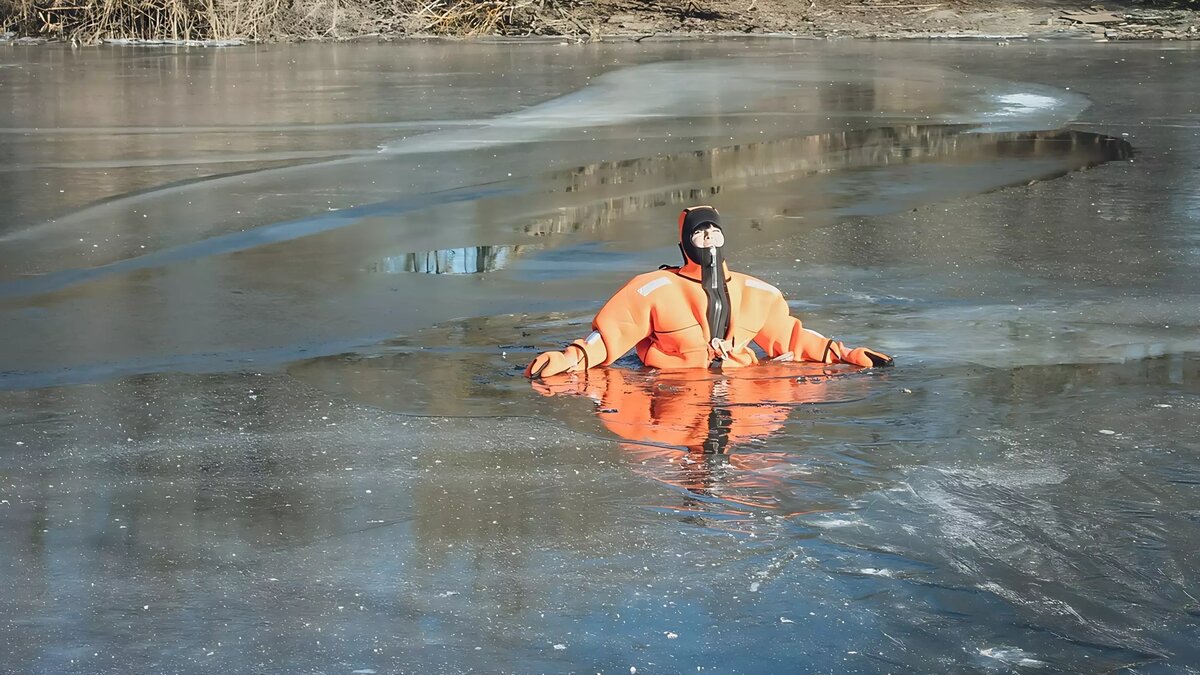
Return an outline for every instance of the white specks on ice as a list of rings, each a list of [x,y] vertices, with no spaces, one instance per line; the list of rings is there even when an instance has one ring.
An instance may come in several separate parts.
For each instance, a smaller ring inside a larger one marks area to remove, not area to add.
[[[1114,435],[1117,433],[1113,430],[1105,429],[1101,429],[1100,428],[1099,433],[1105,435]]]
[[[559,651],[564,650],[566,649],[566,645],[561,643],[558,643],[553,645],[553,649]]]
[[[1155,407],[1160,408],[1170,408],[1173,406],[1170,404],[1155,404],[1154,408]]]
[[[1003,470],[997,469],[988,469],[975,472],[978,477],[994,484],[1014,489],[1059,484],[1065,481],[1067,477],[1067,473],[1059,467],[1045,465],[1026,467],[1007,466]]]
[[[678,638],[678,634],[673,632],[669,631],[665,633],[667,639],[676,639]]]
[[[442,593],[440,593],[435,597],[441,598],[445,598],[461,594],[457,591],[446,591]]]
[[[790,624],[795,622],[794,621],[785,617],[780,617],[780,623],[786,624]]]
[[[375,675],[376,671],[372,669],[365,668],[363,669],[359,669],[352,671],[352,675]]]
[[[756,582],[751,583],[749,589],[751,593],[757,592],[760,586],[760,582],[754,581]]]

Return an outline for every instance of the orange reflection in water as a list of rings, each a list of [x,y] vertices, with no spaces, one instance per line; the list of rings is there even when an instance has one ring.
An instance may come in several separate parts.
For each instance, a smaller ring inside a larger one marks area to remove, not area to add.
[[[779,509],[782,496],[804,482],[800,448],[770,449],[764,441],[784,428],[790,413],[802,406],[852,402],[866,396],[868,379],[852,375],[865,371],[848,365],[794,364],[769,364],[727,371],[707,370],[652,371],[610,367],[534,380],[531,386],[544,396],[577,396],[591,398],[603,427],[627,442],[620,444],[641,474],[682,489],[690,496],[689,509],[705,503],[710,514],[714,503],[724,505],[726,516],[736,516],[738,506],[754,509]]]

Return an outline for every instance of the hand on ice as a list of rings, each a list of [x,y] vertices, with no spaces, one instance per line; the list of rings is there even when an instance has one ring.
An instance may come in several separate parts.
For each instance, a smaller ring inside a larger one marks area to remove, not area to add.
[[[890,367],[894,365],[894,358],[876,351],[865,348],[855,348],[842,355],[842,360],[848,363],[865,367]]]
[[[551,351],[540,354],[528,365],[525,371],[525,376],[532,379],[550,376],[565,372],[569,372],[581,369],[584,363],[584,355],[581,349],[575,345],[571,345],[562,351]]]

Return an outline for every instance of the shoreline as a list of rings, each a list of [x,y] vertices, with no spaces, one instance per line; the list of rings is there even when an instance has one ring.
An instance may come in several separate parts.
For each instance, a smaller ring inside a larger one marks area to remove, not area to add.
[[[326,27],[318,22],[295,34],[272,26],[256,26],[245,34],[193,40],[191,36],[119,37],[102,34],[84,38],[76,33],[57,35],[23,35],[11,31],[0,34],[0,45],[37,45],[41,44],[221,47],[268,43],[422,40],[556,40],[576,43],[755,36],[823,40],[846,39],[891,40],[984,40],[1185,41],[1200,40],[1200,9],[1146,7],[1139,4],[1108,9],[1083,2],[1025,2],[1013,0],[997,6],[980,0],[916,3],[900,0],[826,6],[814,0],[776,0],[757,5],[757,0],[690,2],[681,8],[640,5],[631,10],[628,5],[602,0],[565,9],[550,3],[539,10],[523,8],[485,25],[415,17],[355,16],[352,22],[334,17]]]

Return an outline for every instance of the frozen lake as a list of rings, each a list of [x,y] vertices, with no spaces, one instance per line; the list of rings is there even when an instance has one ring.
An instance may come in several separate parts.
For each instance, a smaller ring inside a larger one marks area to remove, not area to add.
[[[1200,48],[1180,43],[854,42],[724,38],[588,44],[526,43],[306,44],[224,48],[0,47],[0,664],[13,673],[237,672],[387,673],[392,672],[1192,672],[1200,666],[1200,382]],[[678,261],[675,218],[683,206],[713,203],[726,220],[730,266],[778,285],[808,327],[897,357],[890,371],[774,366],[735,372],[647,373],[630,364],[532,385],[519,372],[534,354],[584,335],[599,304],[633,274]]]

